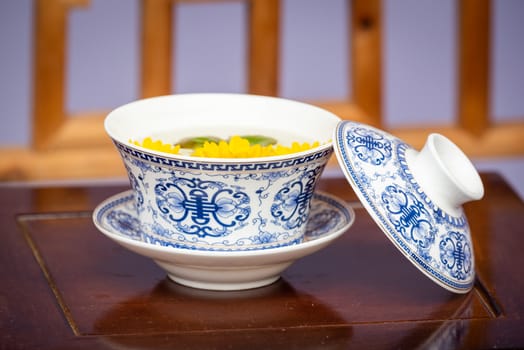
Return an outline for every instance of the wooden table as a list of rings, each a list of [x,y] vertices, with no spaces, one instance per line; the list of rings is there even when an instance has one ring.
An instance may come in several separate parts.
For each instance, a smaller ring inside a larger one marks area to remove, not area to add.
[[[52,187],[0,186],[0,349],[139,349],[204,348],[278,349],[399,348],[453,348],[524,347],[524,208],[524,204],[497,174],[483,174],[486,191],[485,199],[466,205],[476,251],[477,279],[474,290],[464,295],[453,294],[434,284],[404,258],[374,224],[344,179],[323,179],[318,188],[354,202],[357,219],[354,226],[332,245],[293,264],[278,282],[263,288],[234,292],[213,292],[187,288],[170,281],[152,261],[129,252],[100,234],[92,224],[91,213],[95,206],[109,196],[125,190],[126,186]]]

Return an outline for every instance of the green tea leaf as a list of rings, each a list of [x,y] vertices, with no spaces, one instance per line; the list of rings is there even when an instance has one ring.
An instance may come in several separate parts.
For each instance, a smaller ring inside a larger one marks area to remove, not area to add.
[[[212,136],[199,136],[197,137],[191,137],[185,138],[179,141],[178,144],[182,147],[180,148],[193,149],[203,146],[205,142],[212,142],[219,143],[222,139]]]
[[[241,137],[245,139],[247,139],[250,144],[250,145],[254,145],[258,144],[262,146],[266,146],[273,145],[277,143],[277,140],[274,138],[262,135],[242,135]]]

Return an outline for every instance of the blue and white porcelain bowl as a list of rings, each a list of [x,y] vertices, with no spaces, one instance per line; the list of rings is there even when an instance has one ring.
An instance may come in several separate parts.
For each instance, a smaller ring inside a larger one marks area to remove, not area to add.
[[[332,113],[311,105],[279,98],[239,94],[181,94],[144,99],[117,108],[106,117],[105,128],[121,155],[135,196],[137,216],[145,233],[167,238],[175,243],[176,247],[197,250],[228,251],[266,249],[302,243],[310,209],[310,203],[317,181],[333,151],[331,139],[333,131],[340,119]],[[321,145],[306,151],[289,155],[260,158],[233,159],[196,157],[152,151],[133,144],[130,140],[140,140],[149,136],[167,142],[193,136],[211,135],[223,138],[241,134],[260,134],[275,137],[282,144],[289,144],[293,141],[308,142],[320,141]]]
[[[196,288],[212,290],[241,290],[255,288],[270,284],[279,279],[282,272],[297,260],[312,254],[326,247],[351,228],[355,218],[354,212],[349,204],[336,196],[316,191],[312,199],[311,212],[307,224],[303,243],[269,249],[226,251],[212,251],[179,249],[176,240],[152,235],[142,230],[142,226],[136,215],[136,204],[133,193],[129,190],[106,199],[97,206],[93,213],[93,223],[104,235],[133,252],[152,259],[166,272],[170,279],[180,284]]]

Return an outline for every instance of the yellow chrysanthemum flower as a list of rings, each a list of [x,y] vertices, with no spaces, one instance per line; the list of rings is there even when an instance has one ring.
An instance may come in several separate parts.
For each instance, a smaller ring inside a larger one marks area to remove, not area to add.
[[[130,139],[130,143],[131,143],[138,146],[152,150],[157,151],[174,154],[178,154],[180,149],[180,145],[173,145],[168,143],[164,143],[160,140],[154,140],[150,137],[147,137],[142,140],[142,142],[131,140]]]
[[[271,145],[263,146],[259,144],[251,145],[247,139],[237,136],[233,136],[227,141],[220,141],[218,144],[214,142],[205,142],[203,146],[196,148],[191,155],[198,157],[229,158],[254,158],[283,155],[300,152],[319,146],[319,142],[312,143],[314,144],[293,142],[291,146],[284,146],[279,144],[275,146]]]
[[[227,141],[222,140],[217,143],[212,141],[207,141],[200,147],[195,148],[191,155],[195,157],[224,158],[254,158],[284,155],[300,152],[319,146],[320,142],[315,142],[311,144],[304,142],[305,143],[294,142],[289,146],[284,146],[280,144],[263,146],[259,144],[251,145],[248,140],[239,136],[233,136]],[[174,154],[178,154],[180,150],[180,145],[175,145],[164,143],[160,140],[154,140],[150,137],[145,137],[142,142],[130,140],[131,143],[151,150]]]

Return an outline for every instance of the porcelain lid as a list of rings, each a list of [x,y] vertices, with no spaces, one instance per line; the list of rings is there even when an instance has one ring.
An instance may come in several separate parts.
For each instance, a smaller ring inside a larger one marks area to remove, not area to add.
[[[405,256],[421,271],[436,283],[453,292],[466,293],[473,287],[475,273],[475,265],[473,248],[468,222],[461,205],[468,200],[480,199],[483,194],[483,187],[477,172],[462,152],[446,138],[437,134],[431,135],[424,149],[418,152],[401,140],[381,130],[357,122],[343,121],[338,124],[333,138],[335,151],[340,167],[365,208],[384,233]]]

